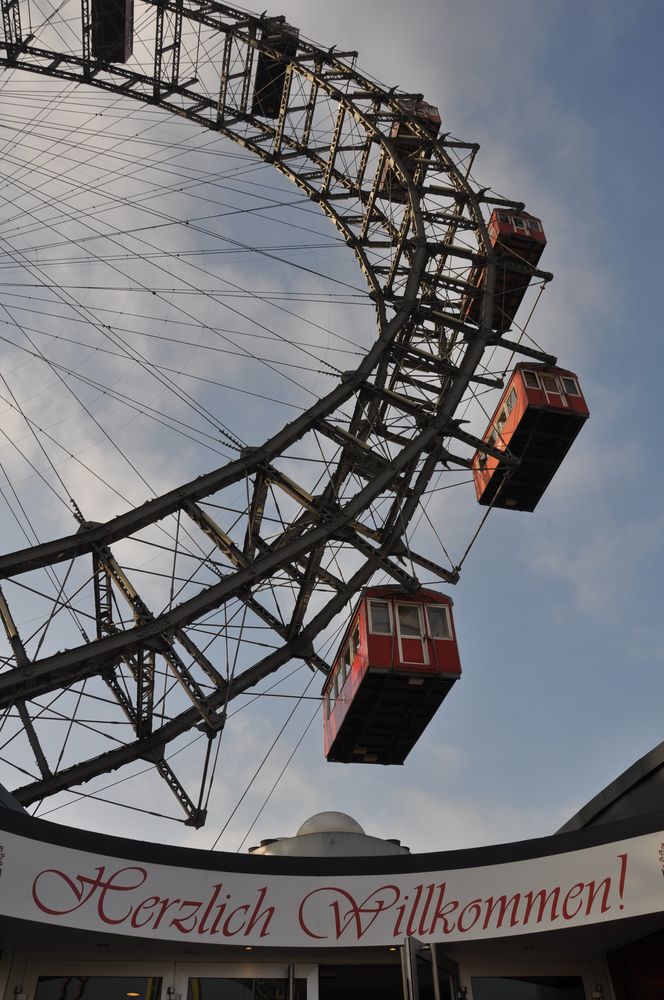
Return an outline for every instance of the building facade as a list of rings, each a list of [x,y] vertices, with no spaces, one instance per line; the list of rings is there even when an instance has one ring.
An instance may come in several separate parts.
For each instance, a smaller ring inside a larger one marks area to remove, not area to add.
[[[323,813],[305,822],[295,836],[267,841],[244,856],[148,844],[71,829],[29,817],[5,793],[0,810],[0,985],[4,1000],[376,1000],[605,1000],[664,1000],[664,810],[662,806],[664,743],[605,789],[556,834],[535,840],[458,851],[413,855],[398,842],[369,837],[358,823],[341,813]]]

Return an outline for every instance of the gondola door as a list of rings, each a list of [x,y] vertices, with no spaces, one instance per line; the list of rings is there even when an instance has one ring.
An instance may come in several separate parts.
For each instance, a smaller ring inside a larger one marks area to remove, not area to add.
[[[445,955],[439,945],[426,945],[411,937],[404,942],[401,953],[404,1000],[456,1000],[460,995],[457,964]]]
[[[402,664],[425,665],[429,663],[428,651],[423,624],[422,607],[417,604],[396,602],[397,629],[399,642],[399,657]]]
[[[565,396],[562,391],[559,379],[554,375],[550,373],[543,373],[540,375],[545,395],[547,404],[557,406],[567,406],[569,405]]]

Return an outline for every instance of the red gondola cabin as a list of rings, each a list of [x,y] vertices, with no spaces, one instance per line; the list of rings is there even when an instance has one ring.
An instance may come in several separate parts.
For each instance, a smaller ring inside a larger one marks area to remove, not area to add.
[[[325,752],[327,761],[402,764],[461,672],[450,597],[425,588],[411,594],[396,585],[367,588],[359,600],[323,689]]]
[[[279,116],[286,77],[287,62],[296,54],[299,37],[299,30],[282,20],[273,23],[263,28],[261,39],[274,53],[269,55],[261,50],[258,54],[251,114],[267,118],[275,118]]]
[[[529,286],[530,276],[518,267],[525,265],[536,268],[546,245],[546,238],[540,220],[525,212],[516,213],[501,209],[492,211],[487,228],[491,243],[498,255],[494,291],[494,304],[491,328],[502,333],[512,326],[515,316]],[[468,295],[462,301],[461,312],[463,320],[480,324],[480,297]],[[468,281],[477,288],[483,288],[486,270],[481,266],[474,266]]]
[[[473,457],[473,473],[477,497],[480,504],[524,511],[533,511],[589,415],[589,411],[575,373],[560,368],[524,362],[517,365],[482,440],[501,451],[507,451],[521,461],[518,468],[510,470],[496,458],[478,450]]]
[[[134,5],[133,0],[92,0],[91,5],[92,38],[91,53],[95,58],[110,62],[127,63],[132,54],[133,48],[133,21]]]
[[[426,137],[419,136],[412,132],[406,120],[394,122],[391,127],[390,135],[409,175],[417,184],[423,182],[433,149],[433,143],[440,129],[441,119],[437,108],[423,101],[404,98],[400,101],[405,117],[414,117],[426,133]],[[379,193],[393,202],[406,203],[409,191],[388,159],[383,166],[379,183]]]

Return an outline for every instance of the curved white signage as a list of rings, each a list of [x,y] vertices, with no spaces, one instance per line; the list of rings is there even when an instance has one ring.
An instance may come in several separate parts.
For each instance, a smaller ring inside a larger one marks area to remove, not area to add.
[[[6,915],[56,925],[167,940],[194,940],[201,943],[299,948],[309,946],[381,946],[401,942],[406,935],[437,942],[491,938],[591,924],[659,911],[664,907],[663,832],[549,856],[471,868],[398,874],[322,876],[228,872],[175,867],[103,856],[0,832],[0,912]]]

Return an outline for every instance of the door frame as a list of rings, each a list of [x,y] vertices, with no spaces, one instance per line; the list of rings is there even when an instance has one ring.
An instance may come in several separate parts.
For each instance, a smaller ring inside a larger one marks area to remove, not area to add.
[[[546,403],[550,405],[561,405],[562,407],[569,408],[569,403],[562,383],[562,379],[557,375],[550,372],[545,372],[541,374],[541,383],[545,398]],[[553,378],[558,390],[554,392],[546,388],[545,378]],[[560,398],[560,403],[558,404],[556,396]]]
[[[427,632],[423,609],[422,605],[417,603],[399,599],[395,601],[395,620],[400,662],[404,664],[415,666],[428,666],[430,662],[429,652],[426,632]],[[399,608],[402,607],[416,608],[418,615],[420,633],[419,637],[411,636],[402,636],[399,615]],[[422,654],[422,660],[405,660],[402,639],[409,641],[419,641],[421,646]]]
[[[463,962],[460,967],[460,988],[465,1000],[474,1000],[472,985],[473,978],[488,977],[549,976],[575,976],[581,979],[586,999],[591,1000],[592,994],[600,986],[603,991],[603,1000],[615,1000],[610,974],[603,955],[599,955],[586,959],[563,959],[557,960],[550,958],[538,960],[534,957],[525,961],[515,953],[512,958]]]
[[[176,961],[174,975],[175,997],[181,1000],[187,1000],[188,982],[190,978],[241,978],[288,979],[290,966],[292,965],[295,978],[307,979],[306,996],[307,1000],[318,1000],[318,964],[308,963],[264,962],[248,960],[243,962],[233,962],[221,963],[217,960],[206,960],[203,956],[200,961],[194,962],[189,959],[184,962]],[[168,1000],[163,996],[160,1000]]]
[[[37,983],[41,976],[57,976],[61,977],[83,975],[93,977],[123,977],[127,976],[148,977],[157,977],[162,979],[162,992],[160,1000],[167,1000],[174,985],[175,962],[157,957],[152,961],[148,960],[125,959],[120,952],[116,958],[109,958],[98,960],[87,958],[78,959],[74,953],[68,958],[47,959],[43,958],[35,959],[26,956],[22,986],[28,1000],[34,1000]]]
[[[401,959],[403,1000],[420,1000],[419,979],[417,967],[417,958],[426,951],[429,951],[433,975],[433,990],[435,1000],[446,1000],[441,995],[438,974],[440,969],[452,976],[453,984],[453,996],[454,1000],[459,996],[460,987],[459,964],[443,951],[442,945],[433,943],[424,943],[412,936],[406,938],[401,948]]]
[[[28,1000],[33,1000],[39,976],[62,976],[79,975],[112,977],[117,976],[155,976],[162,979],[162,991],[160,1000],[186,1000],[189,978],[242,978],[289,979],[289,962],[233,961],[221,963],[218,959],[206,959],[204,955],[197,961],[188,960],[184,962],[158,957],[154,959],[128,960],[118,953],[117,958],[98,959],[78,958],[73,954],[65,959],[59,957],[55,959],[25,957],[22,977],[20,973],[21,964],[14,972],[20,976],[20,980],[14,984],[12,976],[5,995],[13,1000],[13,992],[19,985]],[[307,1000],[318,1000],[318,965],[311,963],[293,963],[294,977],[307,979]]]

